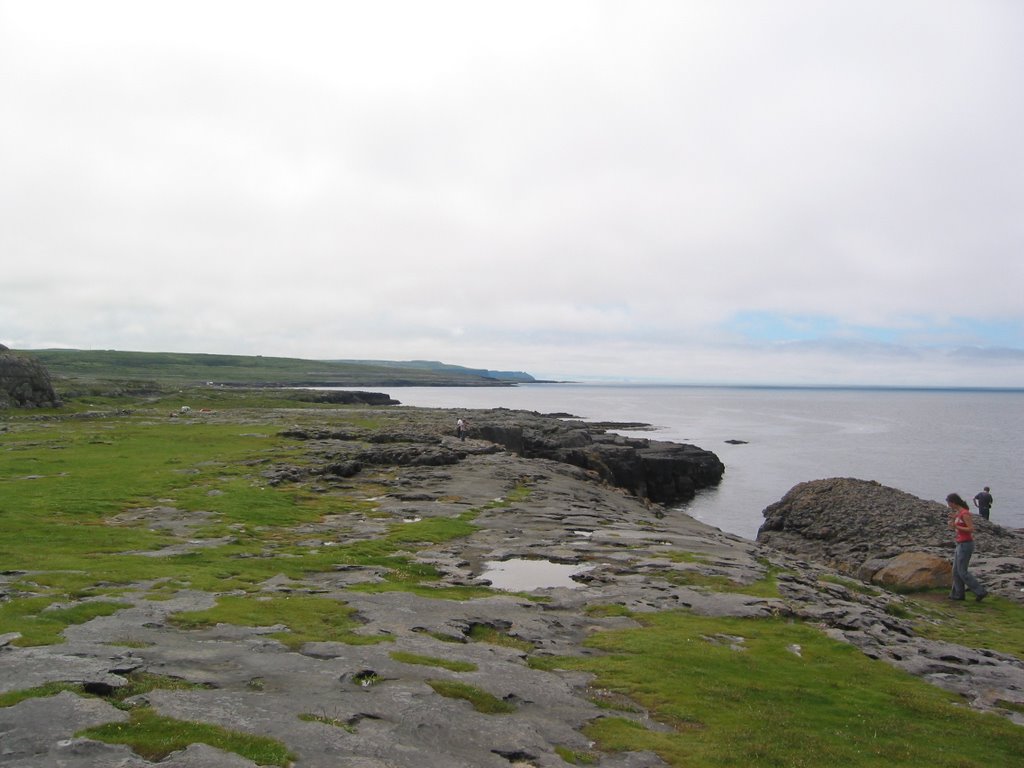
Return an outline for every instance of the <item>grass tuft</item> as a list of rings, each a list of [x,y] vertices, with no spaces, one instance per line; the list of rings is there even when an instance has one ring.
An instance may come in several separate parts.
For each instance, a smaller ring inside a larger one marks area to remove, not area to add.
[[[930,639],[941,640],[975,648],[984,648],[1012,655],[1024,662],[1024,605],[992,595],[980,604],[969,598],[962,602],[949,601],[945,589],[928,594],[919,594],[904,597],[904,603],[917,633]]]
[[[490,625],[480,623],[471,625],[468,635],[469,639],[475,642],[483,642],[528,652],[535,650],[534,644],[504,632]]]
[[[391,640],[385,636],[358,635],[354,630],[360,625],[355,619],[353,609],[335,599],[306,595],[291,595],[274,597],[230,596],[221,597],[215,607],[208,610],[173,614],[169,621],[184,629],[202,629],[225,623],[243,626],[268,627],[282,625],[287,629],[269,634],[294,651],[308,642],[339,642],[354,645],[366,645]]]
[[[356,729],[351,720],[332,717],[325,714],[301,713],[298,717],[301,721],[308,722],[315,722],[340,728],[350,733],[355,733]]]
[[[48,645],[63,642],[63,630],[70,626],[85,623],[97,617],[110,615],[124,608],[129,608],[131,604],[100,601],[90,601],[54,609],[54,599],[47,597],[31,597],[11,600],[0,605],[0,633],[17,632],[21,636],[11,643],[18,646],[29,646]]]
[[[80,731],[75,735],[116,744],[125,744],[142,757],[151,761],[159,761],[176,751],[182,750],[194,743],[204,743],[216,748],[235,753],[260,765],[289,766],[295,758],[280,742],[266,737],[242,733],[207,724],[179,720],[161,716],[147,706],[131,710],[128,722],[113,722]]]
[[[469,662],[432,657],[406,652],[398,651],[394,651],[389,654],[391,658],[402,663],[437,667],[447,669],[454,672],[468,672],[477,670],[477,665],[473,663]]]
[[[487,692],[467,684],[453,681],[435,679],[426,681],[438,694],[447,698],[463,699],[470,703],[476,711],[486,714],[505,714],[515,711],[515,706],[508,702],[498,698]]]

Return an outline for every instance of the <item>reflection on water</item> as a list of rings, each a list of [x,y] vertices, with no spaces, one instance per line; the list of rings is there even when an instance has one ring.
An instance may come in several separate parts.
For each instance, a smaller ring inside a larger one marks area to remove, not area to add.
[[[543,560],[519,558],[502,561],[488,561],[481,576],[490,581],[493,588],[509,591],[522,591],[558,587],[574,588],[581,586],[570,577],[590,570],[592,566],[581,564],[564,564]]]

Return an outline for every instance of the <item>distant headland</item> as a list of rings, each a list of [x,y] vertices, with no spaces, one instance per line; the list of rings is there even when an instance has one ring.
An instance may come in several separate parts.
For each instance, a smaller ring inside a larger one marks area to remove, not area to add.
[[[434,361],[332,360],[313,360],[297,358],[195,353],[147,352],[109,350],[41,349],[24,351],[42,363],[54,378],[178,381],[193,385],[208,384],[226,386],[321,386],[325,387],[364,386],[510,386],[523,383],[539,383],[532,375],[519,371],[501,371],[467,367]]]

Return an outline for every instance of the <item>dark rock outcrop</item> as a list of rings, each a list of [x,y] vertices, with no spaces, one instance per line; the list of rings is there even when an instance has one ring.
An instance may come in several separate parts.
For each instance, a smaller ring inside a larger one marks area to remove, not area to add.
[[[399,405],[400,401],[393,399],[388,394],[375,392],[340,390],[314,390],[298,395],[294,399],[305,402],[337,404],[354,404],[378,406],[383,405]]]
[[[456,419],[432,421],[424,417],[415,430],[407,425],[393,429],[360,430],[356,428],[336,429],[293,428],[282,432],[283,436],[324,443],[324,455],[333,463],[355,461],[362,465],[440,466],[463,460],[468,452],[478,454],[487,449],[480,444],[483,440],[528,459],[546,459],[572,465],[607,483],[627,490],[639,497],[661,504],[670,504],[690,500],[698,490],[720,483],[725,467],[716,455],[697,446],[622,436],[605,432],[605,426],[530,412],[498,409],[459,412],[469,423],[470,442],[452,441],[451,426]],[[371,444],[391,444],[387,450],[366,448]]]
[[[47,369],[35,358],[25,354],[12,351],[0,343],[0,408],[19,407],[25,408],[44,407],[58,407],[62,404],[54,389]]]
[[[666,505],[692,499],[698,489],[718,485],[726,469],[716,454],[696,446],[622,436],[605,432],[603,426],[521,412],[507,412],[497,409],[483,412],[471,421],[470,435],[496,443],[526,458],[543,458],[573,465],[594,473],[604,481],[627,490],[642,498]]]

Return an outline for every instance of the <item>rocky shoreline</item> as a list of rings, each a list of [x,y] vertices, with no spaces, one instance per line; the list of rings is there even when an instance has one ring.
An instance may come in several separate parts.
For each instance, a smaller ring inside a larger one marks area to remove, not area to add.
[[[691,500],[698,490],[719,484],[726,468],[714,453],[692,445],[621,436],[607,431],[624,425],[584,422],[565,415],[550,415],[499,408],[473,411],[467,427],[471,446],[483,441],[491,451],[504,449],[526,459],[546,459],[582,468],[591,479],[625,489],[641,499],[662,504],[673,504]],[[329,461],[323,472],[352,477],[365,465],[414,466],[439,466],[459,463],[467,454],[466,442],[443,439],[455,420],[454,413],[421,411],[415,423],[404,424],[401,430],[335,430],[321,427],[288,429],[284,434],[316,445],[315,453]]]
[[[216,595],[184,590],[165,602],[146,599],[146,583],[120,597],[134,607],[67,629],[63,645],[21,648],[0,637],[0,690],[21,690],[53,681],[79,681],[96,690],[124,685],[126,674],[141,670],[204,684],[203,690],[153,691],[144,697],[161,714],[266,735],[286,743],[299,768],[513,768],[566,766],[554,746],[589,750],[582,726],[603,714],[586,675],[533,670],[520,649],[470,641],[475,628],[490,626],[546,654],[584,654],[584,640],[595,631],[634,625],[631,618],[590,613],[588,607],[613,605],[637,613],[683,609],[710,616],[787,616],[815,623],[834,638],[962,696],[972,708],[993,711],[1024,726],[1024,663],[1009,655],[920,638],[894,608],[904,598],[885,589],[859,590],[824,576],[856,573],[866,562],[895,556],[924,543],[912,527],[877,551],[839,530],[865,489],[846,485],[816,486],[768,511],[763,543],[745,540],[706,525],[669,506],[722,478],[718,457],[698,448],[617,436],[598,425],[502,409],[470,413],[471,436],[463,442],[451,434],[454,411],[366,408],[382,425],[359,429],[323,424],[287,427],[287,434],[305,447],[306,460],[260,468],[260,482],[316,488],[342,484],[370,469],[389,469],[388,493],[374,500],[377,512],[343,528],[330,518],[304,529],[311,546],[328,546],[339,537],[372,540],[388,521],[457,517],[470,509],[480,510],[469,537],[416,548],[415,559],[438,569],[445,585],[487,585],[490,564],[517,559],[587,566],[569,585],[533,590],[543,601],[504,591],[471,600],[437,600],[402,592],[357,592],[348,587],[384,580],[383,567],[347,567],[298,581],[277,577],[261,585],[265,595],[313,594],[346,602],[363,621],[359,634],[389,637],[387,644],[308,643],[295,652],[267,636],[279,628],[222,625],[184,632],[167,621],[170,614],[213,606]],[[154,765],[123,747],[74,737],[81,728],[128,717],[105,701],[62,693],[0,709],[0,764],[14,768]],[[494,717],[435,694],[425,682],[446,672],[397,662],[394,651],[475,663],[476,670],[458,676],[516,706],[511,714]],[[987,528],[974,563],[1001,596],[1020,600],[1022,581],[1019,531],[999,535],[1008,549],[989,552]],[[241,768],[255,763],[201,744],[159,762],[167,768]],[[766,598],[690,585],[693,574],[743,585],[756,583],[771,569],[778,573],[779,597]],[[134,513],[179,531],[181,552],[198,545],[188,535],[201,521],[185,511],[159,507]],[[656,768],[666,764],[653,753],[601,753],[593,764],[605,768]],[[831,535],[813,527],[814,505],[837,512]],[[323,712],[343,728],[298,719],[306,712]],[[661,727],[639,709],[630,716],[650,727]],[[879,504],[901,492],[877,487]],[[925,543],[948,558],[939,535]],[[530,489],[523,498],[511,495],[514,488]],[[0,593],[13,575],[0,576]]]

